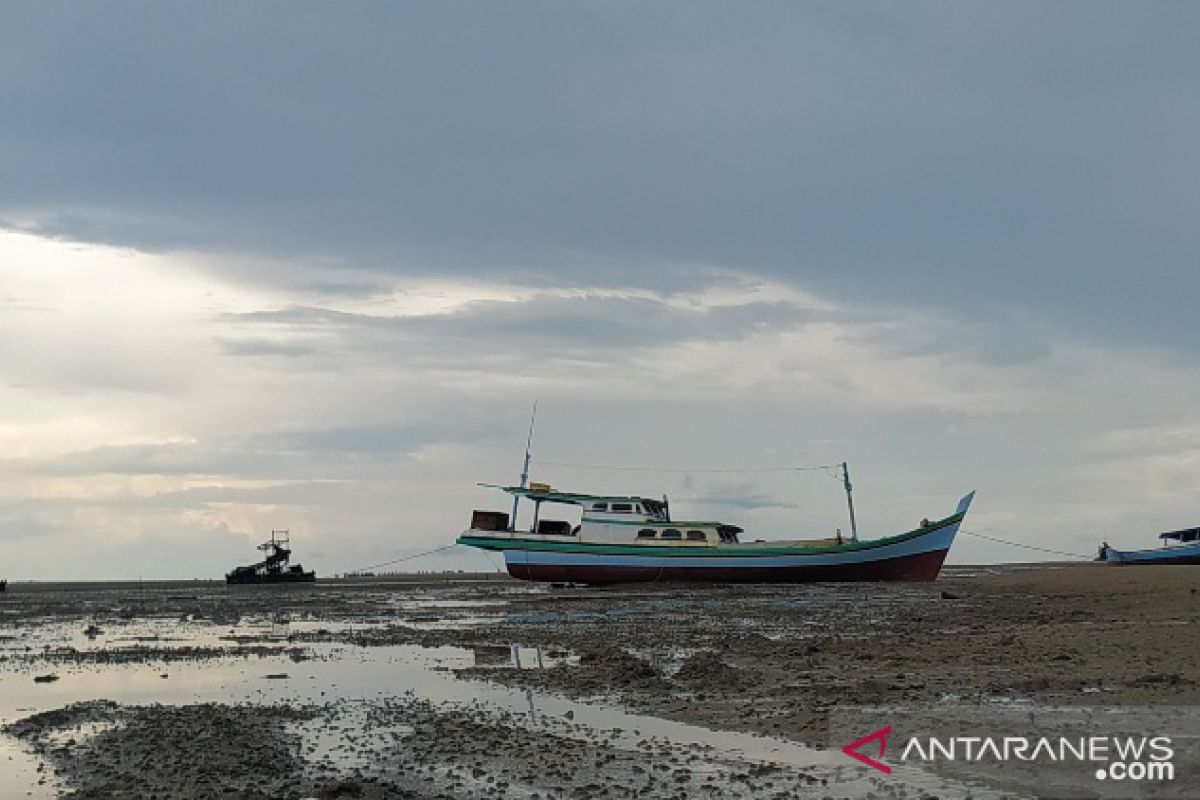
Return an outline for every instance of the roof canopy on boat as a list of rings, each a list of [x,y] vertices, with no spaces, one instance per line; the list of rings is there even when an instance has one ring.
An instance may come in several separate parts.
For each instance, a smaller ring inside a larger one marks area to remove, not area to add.
[[[1200,526],[1188,529],[1166,532],[1159,534],[1159,538],[1164,540],[1193,541],[1200,540]]]
[[[584,505],[596,502],[641,503],[645,507],[655,508],[663,505],[662,499],[647,498],[638,496],[608,495],[596,495],[527,488],[516,486],[500,486],[489,484],[478,484],[491,488],[497,488],[512,495],[539,502],[550,502],[577,505]]]

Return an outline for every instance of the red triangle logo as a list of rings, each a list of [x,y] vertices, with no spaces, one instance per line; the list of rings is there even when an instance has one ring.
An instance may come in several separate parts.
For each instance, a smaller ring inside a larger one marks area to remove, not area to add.
[[[865,736],[847,745],[842,748],[842,752],[868,766],[890,775],[892,771],[890,767],[879,760],[885,755],[887,740],[892,731],[891,726],[887,726]],[[860,748],[876,740],[879,742],[878,755],[876,759],[858,752]]]

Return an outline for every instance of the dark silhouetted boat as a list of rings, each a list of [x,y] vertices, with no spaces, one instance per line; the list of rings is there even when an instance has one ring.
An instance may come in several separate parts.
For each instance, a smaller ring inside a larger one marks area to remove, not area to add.
[[[227,584],[259,584],[282,583],[315,582],[315,571],[304,571],[302,565],[289,565],[291,555],[289,530],[277,531],[273,530],[269,541],[259,545],[257,549],[267,554],[265,559],[254,564],[236,567],[233,571],[226,574]]]

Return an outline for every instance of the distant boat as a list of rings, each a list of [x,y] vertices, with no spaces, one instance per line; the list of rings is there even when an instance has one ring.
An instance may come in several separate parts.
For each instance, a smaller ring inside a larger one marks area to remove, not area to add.
[[[316,578],[314,571],[305,572],[300,564],[289,565],[291,552],[289,530],[277,531],[273,530],[269,541],[259,545],[258,549],[268,554],[264,560],[250,565],[237,567],[226,575],[227,584],[252,584],[314,582]]]
[[[1097,560],[1116,565],[1200,565],[1200,527],[1186,529],[1161,533],[1162,546],[1153,549],[1130,551],[1125,551],[1110,547],[1107,543],[1102,544]]]
[[[498,487],[515,498],[534,502],[534,523],[530,531],[515,530],[506,512],[474,511],[471,527],[458,537],[458,544],[503,553],[508,573],[515,578],[536,581],[597,584],[653,581],[754,582],[875,581],[930,581],[936,578],[975,493],[963,496],[954,513],[935,521],[924,520],[914,530],[878,539],[859,541],[856,535],[809,540],[742,542],[740,527],[713,521],[673,521],[666,498],[580,494],[554,491],[548,485],[533,483],[528,486]],[[581,524],[539,518],[542,503],[582,507]]]
[[[6,592],[7,587],[7,579],[0,579],[0,593]]]

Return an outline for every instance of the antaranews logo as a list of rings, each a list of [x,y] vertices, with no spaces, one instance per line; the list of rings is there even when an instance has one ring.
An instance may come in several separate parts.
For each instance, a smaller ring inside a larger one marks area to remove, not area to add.
[[[1170,736],[983,736],[912,736],[906,739],[899,756],[899,763],[927,767],[942,762],[962,762],[968,764],[1022,762],[1027,764],[1048,763],[1061,766],[1073,763],[1092,766],[1096,780],[1129,781],[1173,781],[1175,776],[1173,760],[1175,753]],[[893,769],[885,760],[888,738],[894,732],[890,724],[842,746],[843,753],[868,767],[890,775]]]
[[[843,753],[874,769],[890,775],[892,771],[891,767],[876,758],[869,757],[860,752],[860,749],[873,742],[878,742],[878,759],[882,759],[885,754],[887,743],[887,738],[892,732],[891,726],[887,726],[845,745],[842,749]]]

